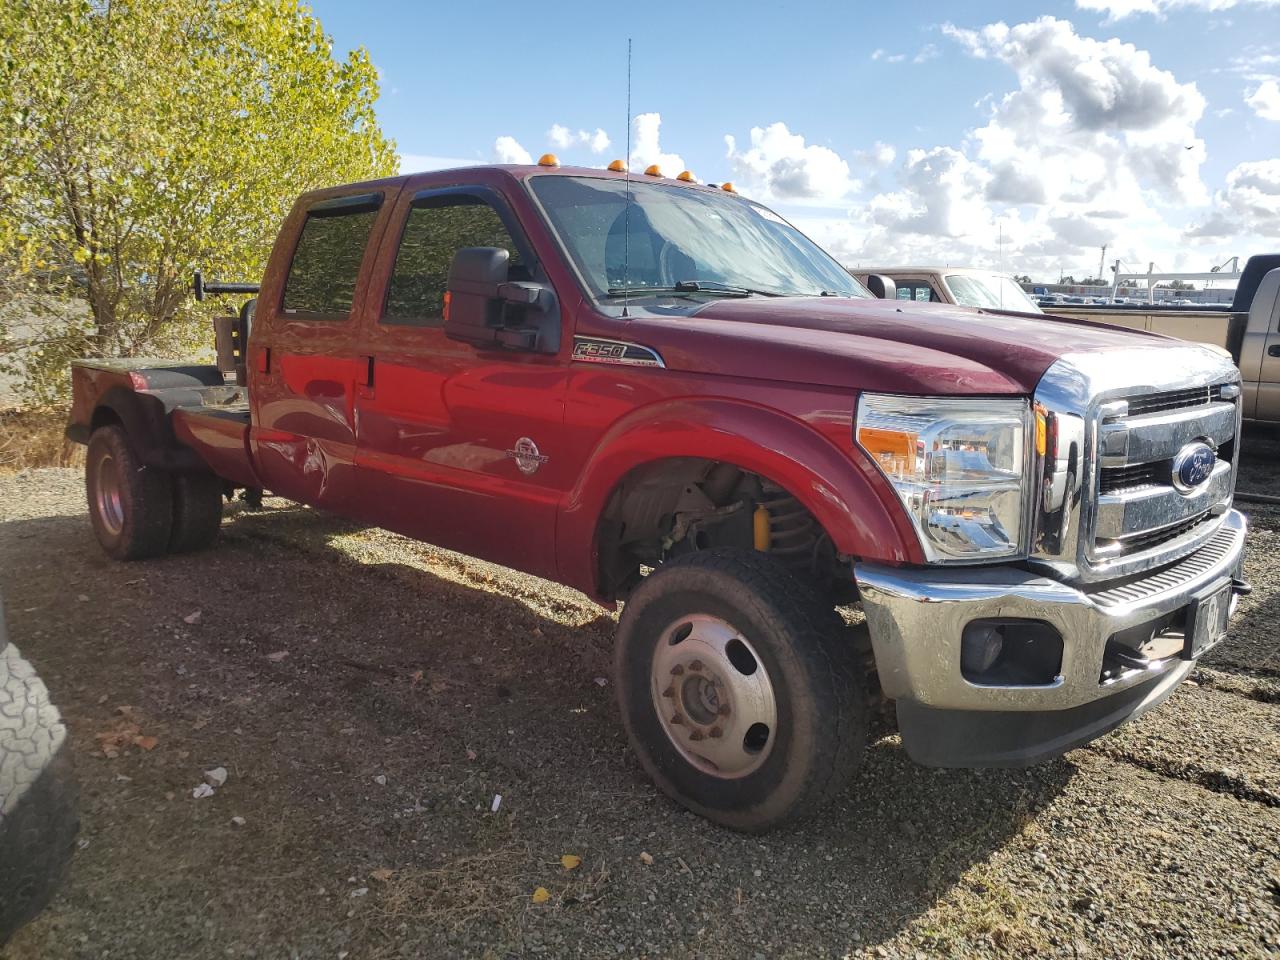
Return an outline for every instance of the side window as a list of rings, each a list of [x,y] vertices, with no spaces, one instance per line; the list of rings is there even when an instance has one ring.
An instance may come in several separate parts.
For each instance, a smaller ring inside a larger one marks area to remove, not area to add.
[[[296,248],[286,282],[283,304],[285,312],[304,315],[311,319],[345,320],[350,314],[361,263],[378,210],[364,206],[359,208],[314,211],[308,215]]]
[[[499,247],[509,251],[508,275],[512,279],[527,279],[527,271],[509,232],[495,209],[478,197],[460,195],[445,197],[411,208],[405,224],[388,289],[382,322],[386,324],[431,327],[442,326],[444,297],[451,260],[458,249],[468,247]]]
[[[933,294],[932,288],[928,283],[919,281],[903,281],[897,285],[896,298],[900,300],[909,300],[919,302],[939,302],[939,298]]]

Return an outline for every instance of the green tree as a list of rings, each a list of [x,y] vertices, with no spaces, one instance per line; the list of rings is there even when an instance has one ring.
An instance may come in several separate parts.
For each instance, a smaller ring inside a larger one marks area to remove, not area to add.
[[[188,294],[191,272],[199,265],[212,277],[259,277],[278,226],[297,194],[313,187],[393,174],[397,165],[394,143],[381,134],[373,108],[379,92],[376,71],[363,48],[338,61],[319,21],[294,0],[8,0],[0,6],[0,242],[0,282],[11,309],[16,302],[36,317],[36,347],[19,351],[11,333],[0,363],[21,368],[28,400],[50,401],[66,390],[65,362],[76,355],[121,356],[196,349],[208,342],[207,320],[216,306],[195,304]]]

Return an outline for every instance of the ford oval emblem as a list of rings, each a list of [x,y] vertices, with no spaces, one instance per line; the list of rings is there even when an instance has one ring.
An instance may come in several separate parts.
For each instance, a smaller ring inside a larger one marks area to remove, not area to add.
[[[1197,441],[1184,446],[1174,458],[1172,466],[1172,478],[1174,487],[1184,493],[1191,493],[1203,485],[1209,478],[1217,461],[1215,450],[1204,442]]]

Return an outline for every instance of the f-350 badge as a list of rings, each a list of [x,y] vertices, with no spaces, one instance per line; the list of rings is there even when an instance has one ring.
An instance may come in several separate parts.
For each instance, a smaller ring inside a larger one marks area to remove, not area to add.
[[[541,454],[535,442],[527,437],[521,437],[516,442],[514,448],[506,451],[506,455],[515,461],[518,468],[524,475],[532,475],[550,458]]]

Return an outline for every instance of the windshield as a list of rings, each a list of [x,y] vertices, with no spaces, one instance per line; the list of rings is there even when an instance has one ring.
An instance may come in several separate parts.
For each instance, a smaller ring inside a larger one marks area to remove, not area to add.
[[[995,274],[966,274],[962,275],[948,275],[945,279],[957,303],[964,305],[1025,312],[1042,313],[1038,305],[1028,297],[1019,284],[1008,277]]]
[[[764,207],[724,192],[630,181],[632,202],[628,211],[626,180],[561,176],[532,177],[531,188],[545,210],[566,251],[596,298],[669,294],[674,296],[827,295],[868,298],[870,294],[828,255],[787,222]]]

